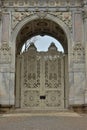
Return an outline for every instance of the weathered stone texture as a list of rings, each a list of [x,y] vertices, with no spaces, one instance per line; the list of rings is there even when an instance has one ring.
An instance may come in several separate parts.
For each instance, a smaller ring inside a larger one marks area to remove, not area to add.
[[[27,65],[26,61],[30,60],[23,61],[24,56],[28,57],[28,53],[26,52],[20,55],[20,51],[25,41],[37,34],[44,36],[46,34],[54,37],[59,40],[62,45],[64,49],[64,57],[65,57],[64,61],[60,67],[62,67],[61,71],[56,72],[55,69],[58,65],[58,68],[60,64],[57,64],[53,69],[52,65],[50,70],[48,65],[48,70],[47,70],[45,70],[43,58],[41,53],[38,58],[42,57],[41,58],[41,65],[40,65],[43,69],[40,68],[43,73],[44,74],[40,73],[42,77],[40,83],[45,85],[45,82],[51,86],[50,90],[46,89],[47,93],[46,92],[47,98],[45,104],[53,108],[55,105],[60,105],[60,101],[59,103],[56,97],[59,95],[59,90],[54,89],[52,92],[54,80],[56,85],[57,80],[59,83],[59,79],[56,78],[59,74],[59,78],[60,78],[62,73],[62,78],[60,79],[61,83],[64,87],[61,91],[62,95],[63,95],[61,100],[64,108],[69,107],[69,105],[78,105],[87,104],[87,85],[86,87],[87,79],[87,41],[86,37],[87,33],[87,10],[86,12],[87,3],[86,1],[74,0],[67,1],[59,0],[60,1],[55,0],[49,1],[51,0],[45,1],[47,0],[41,1],[37,0],[33,1],[29,0],[23,1],[9,0],[5,0],[0,2],[0,105],[14,105],[17,107],[22,107],[28,105],[28,107],[38,105],[38,95],[43,97],[43,86],[41,89],[41,95],[38,94],[38,78],[34,85],[35,74],[31,70],[36,72],[39,65],[34,64],[36,58],[33,63],[32,60]],[[53,79],[47,83],[47,79],[48,77],[43,76],[48,72],[50,74],[49,79]],[[28,69],[28,65],[31,65],[31,69],[29,73],[28,77],[26,77],[27,71]],[[27,69],[25,72],[25,79],[23,79],[24,70],[23,65]],[[28,88],[24,90],[24,84]],[[51,94],[53,98],[49,98]],[[37,87],[33,89],[32,86]],[[22,70],[20,69],[22,64]],[[35,69],[36,65],[37,66],[36,71]],[[46,53],[42,54],[45,56]],[[32,89],[29,89],[30,86]],[[51,62],[52,56],[50,60]],[[35,101],[31,100],[35,99]],[[28,85],[27,82],[25,82],[28,81]]]
[[[75,41],[78,42],[82,42],[82,35],[83,37],[82,30],[82,24],[83,26],[82,19],[82,14],[78,12],[74,14],[74,33]]]
[[[9,30],[10,18],[9,14],[2,14],[2,43],[4,43],[4,42],[8,44],[9,44]]]

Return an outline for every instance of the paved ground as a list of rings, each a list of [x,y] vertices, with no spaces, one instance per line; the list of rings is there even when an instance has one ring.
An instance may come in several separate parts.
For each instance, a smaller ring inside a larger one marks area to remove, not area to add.
[[[27,114],[16,114],[0,115],[0,130],[87,130],[87,115],[80,115],[76,113],[59,113],[43,114],[44,115],[40,114],[29,114],[25,113]]]

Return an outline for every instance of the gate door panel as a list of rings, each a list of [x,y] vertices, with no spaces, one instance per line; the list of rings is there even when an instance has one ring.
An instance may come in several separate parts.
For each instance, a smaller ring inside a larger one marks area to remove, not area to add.
[[[21,78],[22,78],[21,83],[21,107],[25,108],[30,107],[40,107],[40,92],[41,80],[40,76],[41,78],[41,69],[40,60],[37,54],[35,53],[37,52],[31,52],[31,50],[29,54],[29,52],[25,52],[27,53],[23,54],[22,59],[22,71],[21,69],[22,73]]]
[[[58,51],[54,44],[52,44],[49,48],[47,52],[37,52],[37,51],[34,45],[32,47],[30,46],[28,51],[23,53],[21,56],[21,68],[19,69],[20,71],[20,92],[20,100],[21,108],[27,108],[31,110],[54,110],[63,109],[64,107],[64,58],[63,54]]]
[[[63,61],[64,63],[63,57],[57,53],[56,55],[56,53],[52,54],[50,52],[50,55],[48,54],[47,58],[44,63],[45,65],[45,77],[44,75],[45,79],[45,93],[46,95],[45,106],[51,108],[49,107],[53,108],[51,107],[60,108],[64,108],[64,66],[62,65],[64,65]]]

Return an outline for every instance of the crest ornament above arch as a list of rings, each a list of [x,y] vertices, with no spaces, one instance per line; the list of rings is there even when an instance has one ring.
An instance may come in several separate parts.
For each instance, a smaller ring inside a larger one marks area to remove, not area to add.
[[[47,15],[48,12],[46,11],[41,10],[41,11],[36,12],[38,17],[41,19],[44,19]]]

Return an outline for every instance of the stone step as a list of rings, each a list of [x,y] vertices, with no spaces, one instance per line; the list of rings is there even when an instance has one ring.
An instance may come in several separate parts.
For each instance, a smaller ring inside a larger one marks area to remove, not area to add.
[[[11,113],[26,113],[39,114],[37,113],[41,114],[54,113],[65,112],[69,112],[71,111],[67,109],[53,110],[36,110],[22,109],[13,109],[15,110],[11,109],[8,111]]]

